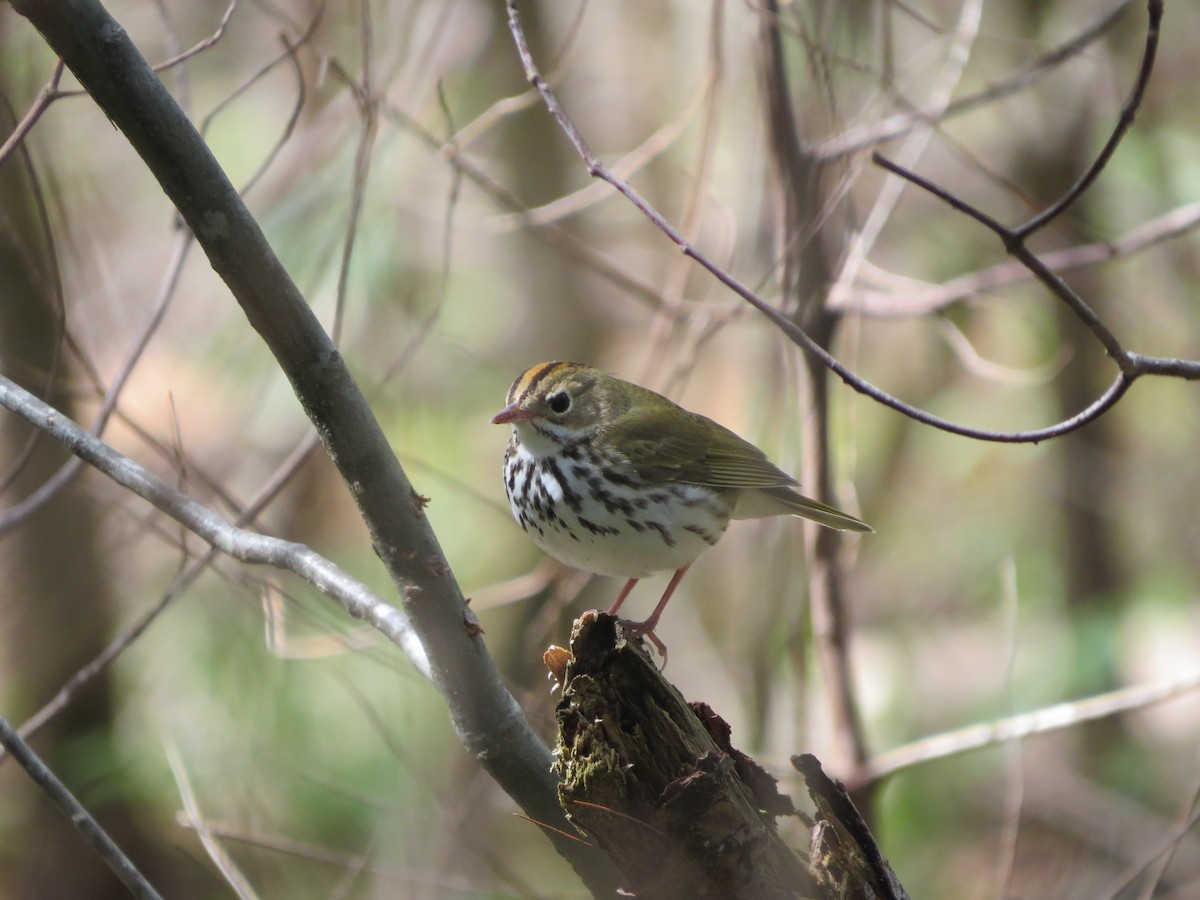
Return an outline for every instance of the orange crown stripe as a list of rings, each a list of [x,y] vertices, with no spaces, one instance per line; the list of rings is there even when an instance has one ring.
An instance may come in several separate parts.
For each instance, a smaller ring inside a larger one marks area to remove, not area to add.
[[[523,398],[552,373],[566,367],[571,367],[578,364],[561,361],[552,361],[537,364],[529,368],[516,379],[508,392],[507,403],[511,404]]]

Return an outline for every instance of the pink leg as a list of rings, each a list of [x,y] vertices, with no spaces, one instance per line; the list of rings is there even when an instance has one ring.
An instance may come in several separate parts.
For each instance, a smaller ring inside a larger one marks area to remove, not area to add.
[[[690,565],[677,569],[660,600],[648,618],[638,625],[640,633],[653,637],[654,631],[658,621],[667,604]],[[655,639],[656,647],[658,644]]]
[[[609,611],[609,615],[615,615],[639,579],[631,577],[623,587]]]
[[[685,566],[675,572],[664,593],[650,616],[641,623],[632,623],[631,630],[637,635],[647,637],[662,656],[664,668],[667,660],[667,647],[655,633],[656,626],[667,604],[689,567]]]

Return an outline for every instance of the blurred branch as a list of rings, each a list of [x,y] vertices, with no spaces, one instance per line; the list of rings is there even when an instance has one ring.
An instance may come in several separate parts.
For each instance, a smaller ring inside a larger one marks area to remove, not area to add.
[[[361,119],[360,134],[356,145],[351,180],[349,216],[342,244],[342,250],[338,272],[335,307],[330,335],[334,345],[340,344],[347,300],[350,270],[362,217],[366,188],[369,181],[371,159],[378,131],[379,99],[375,96],[372,72],[373,60],[371,33],[370,4],[364,0],[360,4],[361,23],[359,33],[361,52],[361,79],[354,79],[340,66],[335,68],[343,77],[356,104]]]
[[[191,232],[184,231],[178,233],[160,290],[149,318],[126,355],[116,375],[104,392],[101,406],[92,423],[91,433],[101,435],[116,409],[121,395],[151,339],[157,332],[174,297],[188,252],[192,244]],[[31,515],[44,506],[83,469],[84,463],[79,457],[68,459],[56,472],[20,501],[0,513],[0,537],[17,527]]]
[[[44,295],[50,306],[47,322],[54,328],[54,336],[48,359],[41,373],[43,389],[48,395],[55,390],[64,368],[64,349],[78,350],[67,327],[66,300],[56,238],[45,193],[32,155],[24,144],[5,142],[19,152],[30,197],[30,210],[36,217],[36,223],[41,239],[45,273],[42,277],[48,284]],[[30,433],[23,446],[0,479],[0,492],[7,491],[34,458],[40,435],[35,431]],[[13,135],[19,134],[27,123],[31,125],[37,118],[27,116],[26,121],[15,125]],[[59,62],[51,81],[51,86],[56,85],[64,69]],[[6,119],[16,115],[5,100]],[[34,240],[30,233],[24,238],[32,250]],[[31,231],[28,226],[16,226],[22,231]],[[0,168],[3,164],[4,155],[0,152]],[[31,260],[28,264],[31,274],[34,267]],[[0,538],[4,528],[0,523]],[[6,277],[12,279],[11,271]]]
[[[1200,811],[1193,810],[1198,798],[1194,789],[1184,799],[1186,809],[1180,820],[1140,859],[1136,860],[1109,885],[1107,891],[1096,900],[1115,900],[1122,896],[1127,896],[1126,889],[1148,869],[1152,871],[1136,900],[1151,900],[1157,892],[1157,888],[1171,858],[1187,835],[1200,821]],[[1174,896],[1185,896],[1182,892]]]
[[[674,119],[666,122],[638,145],[613,163],[613,171],[624,179],[641,171],[675,144],[690,122],[701,102],[711,95],[712,79],[706,78],[694,95],[683,106]],[[540,206],[525,209],[496,217],[491,224],[499,233],[522,228],[540,228],[577,214],[601,202],[611,195],[603,184],[593,182],[572,193],[557,197]]]
[[[352,617],[369,622],[405,652],[415,667],[430,679],[432,674],[421,644],[404,614],[327,560],[304,545],[240,529],[174,488],[86,431],[82,427],[0,375],[0,404],[25,419],[35,428],[61,442],[71,452],[124,487],[132,491],[224,553],[243,562],[267,565],[293,573],[342,605]]]
[[[928,737],[880,754],[870,760],[861,776],[866,782],[873,782],[907,768],[1009,741],[1074,727],[1083,723],[1145,708],[1200,689],[1200,670],[1183,677],[1152,684],[1129,687],[1081,700],[1072,701],[1021,714]]]
[[[962,4],[952,42],[941,71],[934,81],[926,107],[929,117],[909,134],[898,154],[909,166],[913,166],[923,155],[933,135],[935,125],[942,120],[960,83],[978,36],[983,6],[981,0],[971,0]],[[837,309],[830,301],[830,294],[836,294],[841,285],[853,282],[886,224],[890,220],[904,188],[904,183],[898,179],[886,178],[865,221],[852,241],[850,251],[833,288],[824,298],[827,310]]]
[[[188,775],[175,744],[168,743],[165,747],[166,756],[185,811],[178,818],[196,832],[206,853],[225,879],[229,886],[241,900],[257,900],[258,895],[248,880],[210,830],[200,811]]]
[[[662,301],[654,287],[641,281],[606,258],[587,242],[577,237],[559,223],[551,222],[541,227],[528,229],[528,233],[559,250],[651,308],[661,309]],[[513,193],[490,176],[468,157],[456,141],[444,142],[400,108],[388,104],[384,109],[389,118],[417,138],[430,150],[439,154],[463,176],[495,202],[511,211],[512,215],[519,217],[524,214],[525,206]]]
[[[291,113],[274,145],[268,151],[255,171],[240,188],[239,194],[244,198],[265,174],[293,134],[307,98],[307,88],[297,52],[300,47],[308,43],[314,36],[324,10],[322,3],[306,29],[294,42],[285,35],[278,37],[284,48],[280,54],[270,60],[249,76],[214,107],[205,117],[200,128],[201,134],[207,134],[208,127],[225,108],[262,79],[284,61],[290,61],[296,78],[296,96]]]
[[[512,695],[505,689],[424,513],[424,501],[412,487],[339,354],[208,148],[116,21],[94,0],[68,0],[50,5],[33,0],[13,0],[13,9],[29,19],[134,147],[188,223],[219,276],[226,282],[252,325],[272,351],[352,493],[429,660],[431,676],[445,700],[461,742],[534,820],[566,824],[557,798],[549,751],[533,732]],[[596,893],[615,890],[615,873],[601,853],[550,834],[555,846]],[[174,505],[238,550],[229,525],[202,508]],[[289,552],[263,538],[245,538],[250,545],[286,558]],[[315,559],[298,554],[316,575],[329,575]],[[367,605],[363,613],[382,613],[382,608]]]
[[[0,147],[0,165],[2,165],[15,148],[21,144],[25,137],[52,103],[63,95],[58,88],[64,68],[62,61],[57,59],[51,78],[40,91],[23,118]]]
[[[115,377],[103,391],[101,406],[92,423],[91,430],[94,435],[102,435],[110,419],[116,411],[123,391],[150,342],[160,327],[175,295],[187,256],[192,246],[193,234],[185,228],[178,233],[160,290],[148,321],[130,348]],[[236,88],[205,117],[200,131],[204,133],[215,118],[229,103],[285,60],[291,60],[297,76],[297,99],[281,134],[256,171],[247,181],[240,192],[243,198],[264,173],[292,134],[305,100],[304,80],[296,57],[296,49],[312,37],[319,18],[320,12],[294,46],[283,39],[285,50]],[[22,500],[0,513],[0,536],[11,530],[47,503],[82,470],[83,461],[73,456],[58,471]],[[61,60],[52,83],[56,84],[61,71]]]
[[[839,320],[826,309],[826,298],[850,235],[849,225],[828,185],[830,166],[814,158],[804,147],[780,25],[780,6],[777,0],[766,0],[758,37],[758,62],[765,98],[770,153],[782,202],[783,292],[795,305],[793,319],[825,349],[835,344]],[[869,753],[852,672],[841,533],[811,527],[805,530],[808,553],[808,603],[814,652],[828,704],[831,765],[838,772],[852,772],[864,765]],[[831,436],[830,390],[828,372],[814,357],[805,357],[810,428],[805,431],[803,480],[814,489],[816,498],[835,504]],[[832,95],[822,43],[815,39],[807,41],[810,67],[822,98]],[[855,798],[868,819],[872,817],[872,799],[868,791]]]
[[[1001,431],[968,427],[912,406],[854,374],[800,327],[697,249],[629,184],[617,177],[597,158],[540,73],[528,47],[515,0],[506,0],[510,28],[527,77],[586,165],[590,175],[608,182],[634,205],[683,252],[776,325],[787,337],[841,378],[849,387],[916,421],[947,432],[979,440],[1006,443],[1037,443],[1072,432],[1101,416],[1119,401],[1136,379],[1147,374],[1200,380],[1200,362],[1148,356],[1123,350],[1110,335],[1103,339],[1121,370],[1107,390],[1082,411],[1051,426],[1023,431]],[[1033,272],[1035,276],[1066,301],[1098,335],[1107,335],[1107,329],[1084,303],[1020,241],[1021,236],[929,182],[874,155],[878,164],[922,187],[1008,239],[1005,247]],[[1151,22],[1134,98],[1140,98],[1151,69],[1162,10],[1161,0],[1149,0]],[[1054,207],[1061,211],[1094,179],[1093,167]],[[1114,134],[1122,133],[1136,110],[1127,107]],[[1045,218],[1040,216],[1029,224],[1040,227]]]
[[[21,734],[26,739],[30,739],[70,702],[80,689],[93,680],[141,636],[166,608],[204,572],[218,556],[218,550],[211,548],[191,561],[175,578],[158,599],[110,641],[98,656],[71,676],[55,695],[21,726]],[[304,436],[275,473],[238,514],[235,524],[240,526],[252,521],[278,494],[317,444],[315,432],[309,432]]]
[[[932,124],[986,106],[1026,88],[1038,78],[1076,56],[1107,33],[1134,0],[1122,0],[1119,4],[1076,35],[1031,62],[1022,70],[1015,72],[974,94],[955,99],[943,106],[935,101],[923,107],[898,114],[820,142],[812,148],[813,154],[822,159],[833,159],[860,151],[868,147],[903,136],[915,128]]]
[[[160,900],[160,896],[107,833],[27,744],[20,737],[5,718],[0,717],[0,744],[25,770],[46,795],[70,821],[75,828],[133,896],[142,900]]]
[[[1020,261],[1013,260],[957,277],[937,286],[890,291],[861,291],[850,288],[837,290],[831,299],[832,308],[860,315],[886,317],[927,315],[968,297],[997,287],[1025,282],[1035,278],[1036,274]],[[1042,264],[1060,274],[1109,261],[1128,257],[1200,228],[1200,203],[1187,204],[1137,227],[1120,237],[1043,253],[1040,257]]]

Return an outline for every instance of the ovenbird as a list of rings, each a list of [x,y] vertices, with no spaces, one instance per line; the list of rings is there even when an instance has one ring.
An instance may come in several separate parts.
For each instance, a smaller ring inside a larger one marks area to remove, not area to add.
[[[629,623],[635,634],[647,636],[666,658],[666,647],[653,632],[666,605],[691,563],[722,536],[731,520],[783,515],[801,516],[833,529],[867,532],[874,530],[855,517],[795,492],[796,481],[770,462],[760,449],[709,418],[686,410],[659,394],[581,364],[557,361],[533,365],[516,379],[507,393],[506,407],[490,420],[495,424],[511,424],[512,434],[504,459],[504,482],[514,517],[539,547],[562,563],[588,572],[628,578],[609,612],[615,615],[638,580],[655,572],[674,570],[674,574],[652,614],[643,622]]]

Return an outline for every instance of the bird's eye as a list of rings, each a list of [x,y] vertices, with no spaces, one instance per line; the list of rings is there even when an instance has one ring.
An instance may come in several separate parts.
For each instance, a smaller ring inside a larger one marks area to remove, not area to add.
[[[568,411],[571,406],[571,400],[569,395],[564,391],[559,391],[549,397],[547,401],[550,410],[556,414],[562,414]]]

